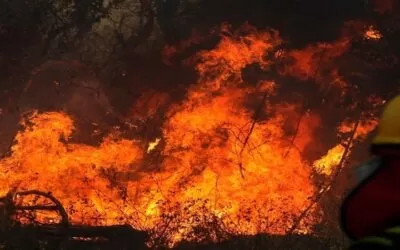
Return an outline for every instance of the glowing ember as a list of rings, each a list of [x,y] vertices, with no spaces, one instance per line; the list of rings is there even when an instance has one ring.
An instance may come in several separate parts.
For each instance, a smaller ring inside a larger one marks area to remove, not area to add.
[[[295,66],[286,69],[288,73],[307,79],[314,76],[318,64],[314,60],[315,52],[323,52],[323,60],[341,55],[348,48],[348,41],[343,38],[332,45],[324,44],[309,47],[302,51],[275,52],[281,41],[276,31],[261,32],[247,25],[235,32],[231,32],[228,26],[223,26],[224,34],[214,50],[200,52],[194,59],[199,76],[199,81],[188,90],[186,98],[181,104],[171,107],[161,128],[162,136],[150,142],[144,150],[139,142],[124,139],[115,134],[108,135],[98,147],[69,142],[74,128],[72,119],[66,114],[57,112],[45,113],[34,113],[22,121],[24,129],[18,133],[10,156],[0,160],[1,173],[0,180],[2,195],[14,187],[22,190],[37,189],[51,192],[64,204],[71,219],[76,223],[99,224],[113,224],[128,223],[137,228],[152,229],[155,237],[162,235],[170,243],[186,240],[203,240],[195,231],[198,226],[208,227],[212,239],[218,239],[216,229],[221,226],[231,234],[254,234],[262,232],[277,234],[284,234],[292,227],[295,220],[311,202],[310,198],[317,192],[312,179],[313,167],[324,174],[330,174],[338,164],[345,149],[340,145],[334,147],[320,160],[311,165],[304,155],[307,149],[314,140],[314,131],[320,124],[319,114],[309,111],[300,115],[303,106],[297,103],[273,103],[271,97],[276,95],[279,82],[261,81],[255,87],[245,83],[241,72],[249,65],[258,63],[265,71],[272,64],[271,59],[288,54],[295,59]],[[146,116],[155,116],[160,100],[163,104],[169,98],[164,94],[147,102],[141,99],[138,103],[139,108],[133,109],[138,121],[146,120]],[[297,232],[308,233],[319,220],[320,214],[312,210],[310,216],[299,224]],[[360,124],[354,137],[361,138],[373,129],[374,123]],[[146,151],[156,154],[161,151],[160,162],[148,161]],[[346,84],[335,71],[335,88],[344,88]],[[346,127],[354,127],[354,123],[346,122],[338,129],[343,134]],[[143,114],[142,107],[150,107]]]
[[[368,26],[370,27],[365,31],[364,36],[365,39],[370,40],[378,40],[382,38],[382,34],[377,29],[372,26]]]

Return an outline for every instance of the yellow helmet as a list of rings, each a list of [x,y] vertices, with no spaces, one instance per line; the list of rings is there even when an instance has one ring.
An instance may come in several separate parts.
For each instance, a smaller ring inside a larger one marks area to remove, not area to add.
[[[382,114],[380,119],[376,137],[373,139],[372,144],[375,145],[387,145],[400,144],[400,94],[387,103]]]

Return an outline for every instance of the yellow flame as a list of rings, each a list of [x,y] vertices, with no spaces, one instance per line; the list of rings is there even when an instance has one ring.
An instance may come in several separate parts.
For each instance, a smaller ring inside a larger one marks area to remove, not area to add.
[[[157,138],[152,142],[150,142],[147,149],[147,153],[149,153],[155,149],[157,147],[161,140],[161,138]]]

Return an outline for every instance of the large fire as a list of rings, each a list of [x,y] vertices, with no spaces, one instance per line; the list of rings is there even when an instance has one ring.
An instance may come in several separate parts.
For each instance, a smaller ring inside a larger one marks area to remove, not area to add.
[[[225,27],[221,40],[215,49],[198,53],[195,60],[199,81],[188,90],[185,100],[178,105],[171,106],[162,128],[162,137],[154,138],[144,148],[141,141],[125,140],[116,132],[105,137],[98,147],[69,142],[74,130],[73,117],[61,112],[33,112],[22,120],[23,129],[17,134],[9,156],[0,161],[1,174],[0,179],[1,195],[13,189],[24,190],[37,189],[51,192],[64,204],[72,222],[105,225],[127,223],[141,229],[153,230],[154,234],[163,233],[171,244],[183,240],[202,240],[201,235],[194,230],[209,223],[213,229],[218,225],[233,234],[249,234],[264,233],[283,234],[290,229],[298,216],[313,202],[311,198],[319,191],[312,178],[314,172],[332,175],[346,151],[342,140],[319,160],[312,162],[305,156],[305,151],[316,138],[314,132],[321,123],[319,114],[309,110],[303,111],[302,103],[271,101],[279,87],[279,82],[269,81],[259,81],[256,86],[246,83],[240,72],[249,65],[257,64],[266,72],[272,64],[281,41],[276,31],[261,32],[247,25],[235,32],[230,32],[229,27]],[[283,71],[301,78],[318,77],[313,57],[323,52],[320,56],[325,60],[339,55],[348,48],[348,39],[341,39],[334,43],[311,46],[305,49],[286,53],[296,62]],[[375,122],[344,121],[337,130],[339,134],[354,130],[351,136],[361,140],[376,126]],[[321,220],[316,206],[309,216],[298,225],[296,232],[307,233]],[[146,161],[153,154],[161,154],[160,160],[156,163]],[[345,88],[345,82],[332,87]],[[47,215],[43,215],[41,219],[48,220]]]

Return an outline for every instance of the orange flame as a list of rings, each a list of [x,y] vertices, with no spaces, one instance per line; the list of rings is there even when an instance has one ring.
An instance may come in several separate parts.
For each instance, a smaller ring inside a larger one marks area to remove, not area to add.
[[[327,175],[331,175],[334,171],[337,166],[345,159],[346,155],[346,147],[352,148],[354,144],[353,141],[356,140],[364,140],[367,135],[376,128],[377,124],[377,120],[368,120],[366,121],[362,121],[356,125],[356,123],[351,121],[344,121],[338,128],[338,133],[352,133],[351,138],[354,140],[350,141],[345,141],[341,144],[337,145],[328,151],[327,154],[313,164],[318,172]]]
[[[339,57],[348,50],[350,44],[349,38],[344,37],[331,44],[322,43],[315,45],[311,45],[301,50],[297,50],[291,51],[287,54],[290,58],[294,59],[294,64],[289,66],[285,68],[285,73],[292,75],[304,80],[309,79],[318,78],[319,74],[318,69],[322,63],[331,62],[335,58]]]
[[[249,25],[245,25],[233,33],[228,26],[223,26],[223,34],[217,47],[213,50],[200,52],[194,59],[199,76],[198,83],[189,89],[186,98],[182,103],[171,108],[162,127],[162,136],[144,147],[141,142],[124,139],[117,134],[108,135],[98,147],[74,143],[70,140],[74,129],[73,120],[66,114],[58,112],[34,113],[22,121],[24,129],[17,134],[11,155],[0,161],[2,195],[12,188],[50,190],[64,204],[71,219],[76,223],[99,224],[129,223],[137,228],[159,230],[173,243],[182,240],[202,240],[194,232],[195,228],[203,223],[216,230],[215,218],[231,233],[254,234],[262,232],[284,234],[291,228],[296,218],[311,203],[310,199],[317,191],[312,180],[313,168],[329,175],[338,163],[344,148],[340,144],[329,151],[322,159],[311,165],[304,155],[306,149],[314,140],[314,131],[320,124],[319,115],[310,111],[305,113],[299,123],[301,105],[294,103],[275,104],[270,100],[277,92],[277,83],[270,81],[259,82],[256,87],[247,85],[241,77],[241,71],[250,64],[257,64],[267,71],[276,53],[276,49],[281,41],[276,31],[260,32]],[[318,65],[314,60],[316,50],[324,53],[324,60],[341,55],[348,48],[348,40],[340,40],[332,45],[324,44],[309,47],[302,51],[288,52],[295,60],[295,67],[287,69],[289,73],[304,78],[312,77]],[[311,232],[311,227],[320,220],[319,213],[312,213],[311,217],[299,225],[297,232]],[[357,139],[365,136],[372,128],[374,124],[359,124]],[[146,160],[148,155],[154,153],[156,146],[163,159],[156,163]],[[154,115],[158,106],[150,103],[151,109],[147,115]],[[345,83],[337,79],[337,87],[342,88]],[[163,95],[159,99],[164,102],[167,97]],[[141,107],[146,107],[146,102],[140,102]],[[140,113],[140,107],[135,112]]]

